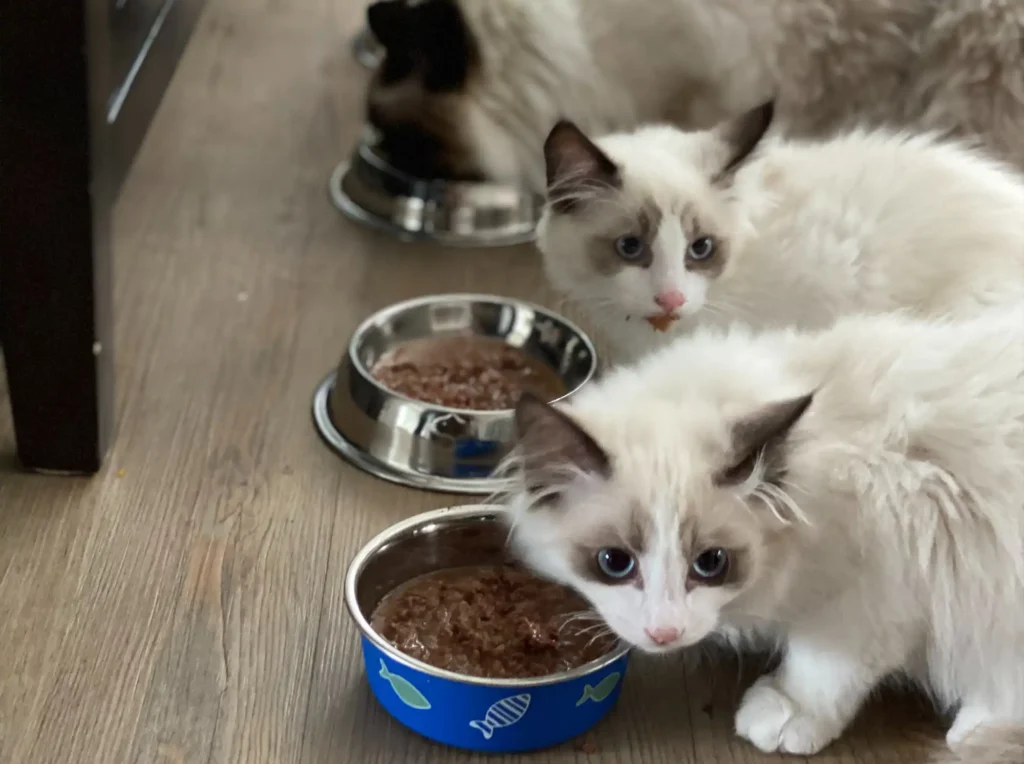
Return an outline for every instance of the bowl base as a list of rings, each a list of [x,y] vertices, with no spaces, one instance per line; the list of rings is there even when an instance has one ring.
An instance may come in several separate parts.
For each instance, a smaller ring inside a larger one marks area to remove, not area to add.
[[[454,248],[487,248],[511,246],[533,242],[536,237],[535,230],[531,228],[528,232],[503,235],[499,234],[467,234],[455,235],[425,230],[410,230],[399,225],[392,220],[366,209],[360,205],[345,191],[343,182],[351,163],[346,160],[337,165],[329,180],[329,195],[334,206],[347,217],[355,222],[380,232],[388,234],[405,243],[426,242]]]

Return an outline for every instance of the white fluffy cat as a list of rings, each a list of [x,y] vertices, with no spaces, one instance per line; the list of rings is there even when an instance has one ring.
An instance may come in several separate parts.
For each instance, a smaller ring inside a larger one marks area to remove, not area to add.
[[[515,412],[521,440],[509,460],[510,488],[505,498],[513,523],[512,542],[528,565],[582,592],[619,636],[648,653],[678,649],[713,636],[768,638],[784,649],[781,666],[748,689],[736,717],[736,731],[762,750],[812,755],[840,735],[874,687],[887,675],[904,674],[927,689],[942,709],[958,712],[946,740],[971,764],[1020,764],[1024,753],[1024,305],[989,310],[970,320],[927,321],[897,314],[849,317],[818,333],[703,329],[631,367],[620,368],[555,408],[527,397]]]
[[[770,103],[707,131],[687,132],[659,125],[591,141],[570,122],[557,124],[545,145],[550,197],[537,234],[549,280],[585,312],[611,347],[613,360],[629,360],[700,324],[726,324],[738,319],[758,326],[819,328],[848,313],[907,309],[923,315],[968,314],[982,306],[1024,297],[1024,179],[1008,167],[955,143],[883,131],[855,131],[819,143],[764,137],[774,114]]]
[[[629,129],[646,122],[665,121],[692,129],[710,126],[776,95],[783,123],[795,135],[820,135],[861,122],[943,131],[978,138],[1000,156],[1024,166],[1024,66],[1021,59],[1024,7],[1018,0],[470,0],[381,0],[368,7],[368,24],[387,50],[368,93],[369,118],[383,136],[383,148],[403,170],[426,176],[480,176],[526,183],[541,192],[545,176],[539,148],[552,125],[560,118],[575,120],[588,134]]]

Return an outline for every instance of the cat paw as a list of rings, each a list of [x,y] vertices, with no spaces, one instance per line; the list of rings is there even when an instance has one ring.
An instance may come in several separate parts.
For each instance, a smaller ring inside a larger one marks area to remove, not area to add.
[[[966,744],[973,744],[975,733],[983,737],[988,729],[1016,729],[1021,727],[1021,721],[1018,717],[1003,715],[994,712],[990,707],[983,704],[965,704],[960,709],[946,735],[946,742],[950,748],[955,750]]]
[[[774,681],[769,677],[762,677],[745,693],[735,719],[736,733],[765,753],[783,753],[801,755],[812,755],[818,753],[836,738],[841,731],[831,720],[807,714],[775,686]]]
[[[956,716],[952,725],[948,731],[946,737],[947,745],[951,748],[955,748],[962,744],[978,728],[986,725],[991,719],[991,715],[983,708],[976,706],[963,706]]]

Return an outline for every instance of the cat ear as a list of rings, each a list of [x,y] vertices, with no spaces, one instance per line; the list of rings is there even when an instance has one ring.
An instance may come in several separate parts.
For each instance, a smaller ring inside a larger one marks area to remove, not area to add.
[[[386,49],[407,48],[411,40],[411,8],[402,0],[377,0],[366,8],[366,22],[369,29],[378,42]]]
[[[719,473],[715,481],[719,485],[739,485],[748,480],[760,462],[764,470],[764,481],[775,482],[783,476],[785,469],[783,447],[787,436],[812,403],[813,393],[769,405],[751,415],[733,424],[731,435],[730,464]]]
[[[478,59],[476,41],[456,0],[425,0],[412,7],[417,11],[416,26],[420,50],[426,65],[423,83],[426,90],[435,92],[457,90],[464,85]]]
[[[405,0],[378,0],[367,7],[367,24],[373,34],[389,53],[415,63],[422,73],[424,89],[435,92],[455,90],[462,87],[478,57],[475,40],[455,0],[424,0],[413,5]]]
[[[544,149],[549,203],[556,212],[563,213],[571,212],[584,199],[598,191],[621,187],[621,183],[618,166],[570,120],[560,120],[551,130],[544,144]]]
[[[729,178],[735,171],[754,151],[771,126],[774,116],[774,100],[770,100],[736,118],[727,121],[715,127],[713,131],[717,139],[725,145],[727,150],[725,163],[714,178],[716,182]]]
[[[552,489],[564,484],[577,472],[605,477],[610,474],[610,463],[608,455],[590,435],[567,415],[532,394],[524,393],[515,408],[515,422],[518,447],[523,460],[523,468],[529,489]]]

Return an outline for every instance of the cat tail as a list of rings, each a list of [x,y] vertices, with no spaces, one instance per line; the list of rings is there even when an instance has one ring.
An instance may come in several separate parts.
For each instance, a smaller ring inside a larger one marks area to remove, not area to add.
[[[1024,764],[1024,726],[1019,727],[984,727],[973,732],[961,743],[954,748],[932,759],[930,764]]]

